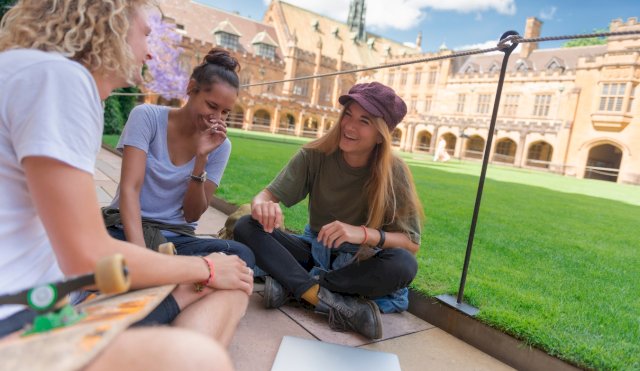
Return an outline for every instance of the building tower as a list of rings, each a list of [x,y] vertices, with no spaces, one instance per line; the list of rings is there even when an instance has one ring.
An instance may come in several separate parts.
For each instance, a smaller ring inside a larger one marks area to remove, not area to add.
[[[356,34],[356,39],[359,41],[366,42],[365,20],[366,8],[365,0],[352,0],[350,5],[348,17],[347,22],[350,31]]]

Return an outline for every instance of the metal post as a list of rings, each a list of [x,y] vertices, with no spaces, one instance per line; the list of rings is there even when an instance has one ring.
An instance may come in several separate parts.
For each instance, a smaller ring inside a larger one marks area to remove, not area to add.
[[[480,310],[463,302],[463,296],[466,279],[473,243],[477,220],[479,212],[486,173],[494,132],[500,100],[502,90],[508,61],[510,55],[517,46],[517,41],[500,50],[505,53],[502,64],[489,128],[480,177],[478,185],[477,194],[471,224],[461,279],[457,297],[457,299],[450,295],[440,295],[436,297],[444,303],[470,316],[475,316]],[[516,31],[507,31],[501,36],[499,45],[503,45],[507,38],[511,36],[519,36]]]

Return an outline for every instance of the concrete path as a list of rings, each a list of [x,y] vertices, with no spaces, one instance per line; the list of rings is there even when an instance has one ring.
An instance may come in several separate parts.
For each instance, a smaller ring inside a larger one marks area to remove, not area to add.
[[[294,306],[287,306],[273,310],[267,310],[262,307],[262,285],[256,284],[247,313],[240,324],[229,350],[238,371],[265,371],[271,369],[283,336],[293,336],[397,354],[403,371],[442,370],[511,370],[510,367],[428,323],[408,313],[383,315],[384,333],[383,339],[373,342],[356,334],[335,332],[329,329],[325,319],[307,310]],[[98,157],[95,179],[96,190],[101,206],[108,205],[115,194],[120,177],[120,157],[103,149]],[[199,223],[196,233],[203,235],[217,234],[226,219],[226,214],[210,207]],[[304,364],[299,369],[304,370]]]

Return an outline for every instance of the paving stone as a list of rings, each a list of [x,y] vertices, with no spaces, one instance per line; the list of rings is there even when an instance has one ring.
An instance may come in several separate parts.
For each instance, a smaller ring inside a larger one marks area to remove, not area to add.
[[[230,355],[237,371],[267,371],[271,369],[282,339],[286,335],[309,339],[314,339],[313,336],[279,310],[267,310],[262,307],[262,299],[259,295],[254,293],[250,299],[249,307],[245,316],[240,323],[229,347]]]
[[[94,180],[99,181],[106,181],[111,180],[105,173],[101,171],[99,167],[96,167],[95,171],[94,172]]]
[[[322,315],[301,307],[292,305],[286,305],[279,309],[285,313],[295,321],[320,340],[337,344],[353,346],[359,346],[374,342],[374,341],[352,332],[338,332],[331,329],[328,324],[326,316]],[[393,338],[432,328],[435,327],[407,312],[403,313],[382,314],[383,330],[383,338],[377,341]]]
[[[96,161],[96,169],[103,173],[107,177],[116,182],[120,182],[120,164],[116,165],[103,160],[101,155],[99,155]],[[105,152],[103,149],[100,153]]]
[[[98,198],[98,202],[101,204],[109,204],[112,200],[112,196],[107,193],[103,188],[97,185],[95,186],[96,190],[96,193]]]
[[[408,371],[448,370],[447,371],[485,370],[489,371],[512,370],[512,368],[490,356],[458,339],[436,327],[426,330],[388,340],[365,345],[361,348],[393,353],[398,355],[402,370]]]
[[[223,227],[225,222],[227,218],[227,215],[216,209],[209,207],[201,217],[198,223],[195,233],[199,235],[217,235],[218,231]]]
[[[111,196],[111,198],[115,197],[116,192],[118,187],[117,183],[116,183],[111,180],[96,180],[95,183],[98,186],[102,188],[105,192]]]

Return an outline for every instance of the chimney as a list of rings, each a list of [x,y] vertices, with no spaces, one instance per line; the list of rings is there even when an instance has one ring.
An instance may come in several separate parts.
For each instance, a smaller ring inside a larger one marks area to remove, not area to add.
[[[417,35],[416,41],[416,45],[417,49],[421,50],[422,38],[422,33],[420,30]]]
[[[542,22],[535,17],[528,17],[526,21],[525,31],[523,38],[536,38],[540,36]],[[538,43],[522,43],[520,53],[521,58],[528,58],[532,51],[538,48]]]

